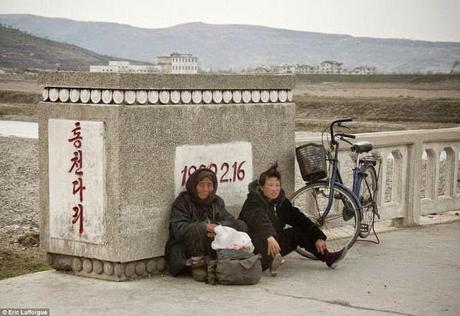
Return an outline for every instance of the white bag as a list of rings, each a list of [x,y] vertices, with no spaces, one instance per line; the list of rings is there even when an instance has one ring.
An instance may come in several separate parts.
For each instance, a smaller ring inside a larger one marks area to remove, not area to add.
[[[211,244],[212,249],[216,250],[221,249],[226,249],[243,250],[250,253],[254,252],[254,247],[248,234],[247,233],[238,231],[230,227],[219,225],[215,227],[215,232],[216,234]]]

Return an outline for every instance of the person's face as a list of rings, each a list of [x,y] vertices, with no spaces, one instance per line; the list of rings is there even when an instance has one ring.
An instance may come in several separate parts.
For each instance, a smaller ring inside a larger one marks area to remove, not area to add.
[[[213,182],[207,177],[205,177],[198,183],[196,189],[199,199],[204,200],[213,192],[214,188]]]
[[[270,200],[276,199],[279,195],[281,190],[281,185],[279,179],[275,177],[270,177],[266,179],[265,183],[262,187],[263,194]]]

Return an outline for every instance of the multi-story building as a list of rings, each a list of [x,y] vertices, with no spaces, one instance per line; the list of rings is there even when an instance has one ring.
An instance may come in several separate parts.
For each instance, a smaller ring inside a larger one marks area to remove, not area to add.
[[[341,70],[341,65],[342,67],[343,63],[335,61],[334,61],[327,60],[320,63],[320,71],[318,72],[325,74],[340,74],[342,69]]]
[[[166,56],[159,56],[157,59],[158,66],[161,68],[161,73],[180,74],[197,74],[199,70],[198,58],[193,56],[192,54],[181,54],[176,52]]]
[[[90,72],[98,72],[119,73],[156,73],[160,72],[160,67],[156,65],[132,65],[127,61],[109,61],[109,65],[90,65]]]

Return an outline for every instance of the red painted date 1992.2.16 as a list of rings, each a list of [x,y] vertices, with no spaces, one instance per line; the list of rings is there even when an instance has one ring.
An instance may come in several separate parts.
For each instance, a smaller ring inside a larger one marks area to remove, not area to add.
[[[243,166],[246,161],[238,162],[236,161],[232,163],[224,162],[219,166],[215,163],[211,162],[208,165],[202,164],[198,167],[194,165],[186,165],[181,171],[182,177],[181,186],[185,186],[187,180],[190,175],[194,173],[198,169],[207,168],[211,170],[216,173],[217,179],[219,183],[235,182],[239,181],[243,181],[245,177],[245,171]]]

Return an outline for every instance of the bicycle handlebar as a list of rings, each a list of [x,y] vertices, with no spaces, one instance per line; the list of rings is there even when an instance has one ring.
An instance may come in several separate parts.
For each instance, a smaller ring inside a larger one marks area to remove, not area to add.
[[[357,137],[355,135],[342,133],[343,134],[335,134],[338,135],[349,138],[354,139]]]
[[[353,138],[357,138],[354,135],[348,134],[343,133],[335,135],[334,132],[334,125],[338,126],[342,126],[341,123],[354,121],[353,120],[352,118],[344,118],[346,119],[341,119],[333,121],[330,125],[330,131],[332,143],[333,145],[337,144],[336,139],[335,141],[336,136],[341,135],[339,136],[355,139]]]

